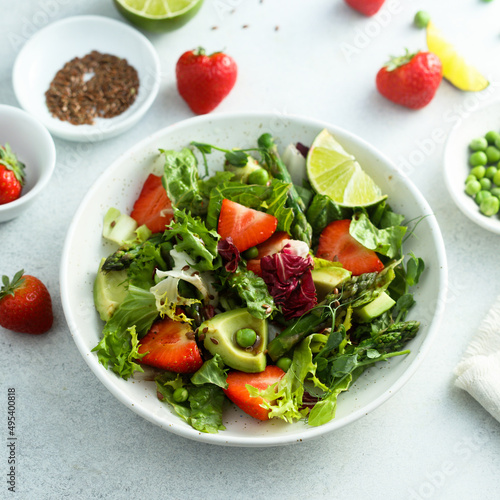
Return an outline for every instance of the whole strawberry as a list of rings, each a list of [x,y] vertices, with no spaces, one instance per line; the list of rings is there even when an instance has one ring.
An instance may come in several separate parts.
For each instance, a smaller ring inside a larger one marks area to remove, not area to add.
[[[354,9],[363,14],[367,16],[372,16],[377,13],[382,6],[385,0],[345,0],[346,3]]]
[[[0,326],[10,330],[23,333],[38,334],[44,333],[51,328],[53,321],[52,303],[50,295],[44,284],[38,279],[29,275],[24,275],[24,269],[16,273],[11,283],[6,275],[2,276],[2,281],[3,285],[0,291]]]
[[[0,146],[0,205],[8,203],[17,199],[20,197],[22,188],[24,184],[24,168],[25,168],[24,164],[20,162],[10,148],[9,144],[5,144],[5,146]]]
[[[386,98],[400,105],[413,109],[419,109],[427,105],[433,98],[442,79],[442,65],[440,60],[435,54],[428,52],[418,52],[410,55],[407,51],[404,56],[392,59],[386,66],[380,69],[376,77],[377,90]]]
[[[207,56],[203,48],[185,52],[179,59],[176,66],[176,74],[178,91],[194,113],[199,114],[206,114],[213,110],[229,93],[235,84],[237,76],[237,65],[231,57],[221,52],[217,52]]]

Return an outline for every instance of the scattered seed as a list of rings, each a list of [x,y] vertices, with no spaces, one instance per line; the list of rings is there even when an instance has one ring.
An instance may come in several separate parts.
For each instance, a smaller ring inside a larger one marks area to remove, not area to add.
[[[186,271],[190,269],[190,266],[189,265],[185,265],[182,269],[182,271]]]
[[[217,26],[214,26],[210,29],[215,30],[219,29],[218,28]]]
[[[159,400],[163,400],[164,398],[163,394],[159,391],[157,391],[157,396]]]
[[[82,58],[77,57],[66,63],[62,69],[57,72],[45,94],[47,107],[53,116],[63,121],[67,121],[74,125],[93,124],[96,118],[111,118],[119,115],[129,108],[134,102],[138,94],[139,82],[138,74],[135,68],[128,64],[127,60],[108,54],[103,54],[97,51],[93,51]]]
[[[202,333],[206,334],[208,331],[208,327],[205,327],[202,331]]]
[[[191,331],[186,334],[186,337],[190,340],[194,340],[195,338],[195,333]]]
[[[246,24],[241,27],[244,29],[246,29],[250,26]]]
[[[279,26],[275,26],[275,31],[279,31]]]
[[[200,333],[198,337],[199,341],[203,341],[205,338],[206,337],[204,333],[201,334]]]
[[[213,337],[210,337],[211,342],[215,344],[216,345],[218,345],[219,341],[218,343],[218,340]]]

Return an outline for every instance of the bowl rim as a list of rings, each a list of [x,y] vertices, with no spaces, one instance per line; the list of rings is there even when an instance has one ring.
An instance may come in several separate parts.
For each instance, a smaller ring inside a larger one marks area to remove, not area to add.
[[[67,264],[69,256],[70,244],[77,230],[77,224],[94,192],[108,177],[112,177],[116,166],[149,143],[168,132],[213,121],[229,119],[272,119],[276,117],[276,112],[236,112],[197,116],[184,120],[163,128],[141,140],[113,161],[102,173],[83,198],[70,224],[63,249],[60,268],[60,289],[64,313],[73,338],[84,359],[96,376],[118,400],[147,420],[175,434],[204,443],[229,446],[250,447],[262,447],[279,446],[308,441],[338,429],[361,418],[382,404],[398,391],[412,376],[425,358],[437,333],[444,311],[448,284],[447,261],[443,239],[436,217],[428,217],[436,252],[438,278],[441,285],[434,315],[429,323],[426,336],[415,357],[402,374],[385,392],[366,405],[340,420],[333,420],[322,426],[311,428],[299,438],[295,435],[282,435],[267,437],[254,437],[250,436],[226,437],[223,431],[217,434],[205,434],[192,429],[171,424],[167,425],[154,415],[135,405],[128,393],[123,393],[110,383],[110,371],[102,370],[96,372],[93,368],[96,364],[84,353],[88,351],[82,339],[70,329],[74,321],[66,290],[70,287],[67,279],[69,275]],[[401,178],[418,203],[432,213],[429,205],[423,196],[406,174],[400,171],[390,159],[363,139],[343,128],[324,121],[287,113],[286,118],[297,122],[308,127],[327,128],[334,133],[337,131],[355,141],[382,160],[391,173]]]
[[[126,23],[119,20],[108,17],[96,15],[79,15],[60,19],[42,28],[27,40],[17,55],[13,66],[12,77],[14,92],[19,103],[23,109],[37,117],[51,133],[66,140],[91,142],[107,139],[119,135],[135,124],[148,110],[156,98],[160,87],[161,64],[157,51],[146,36]],[[31,46],[35,44],[49,32],[69,24],[77,25],[90,22],[95,29],[100,25],[108,28],[110,37],[114,28],[121,30],[145,48],[150,56],[154,67],[154,77],[152,85],[144,101],[129,116],[114,123],[109,120],[106,121],[107,127],[99,127],[99,121],[84,130],[76,126],[68,128],[67,123],[50,116],[46,117],[42,116],[33,109],[20,84],[25,70],[24,59]]]
[[[453,141],[461,128],[470,117],[485,110],[496,106],[500,108],[500,99],[498,98],[493,100],[482,103],[466,117],[457,121],[451,129],[446,140],[443,157],[443,171],[445,184],[450,195],[459,210],[470,220],[482,228],[487,230],[496,234],[500,234],[500,219],[484,216],[478,209],[472,210],[469,203],[465,203],[472,199],[466,194],[464,190],[457,190],[453,181],[453,173],[451,155]],[[466,152],[469,144],[463,144],[464,150]],[[463,182],[466,182],[464,177]]]
[[[54,171],[56,162],[56,148],[52,137],[45,126],[35,117],[26,111],[17,107],[5,104],[0,104],[0,113],[5,112],[20,116],[30,121],[38,130],[49,148],[49,153],[46,164],[47,168],[42,168],[39,179],[29,192],[25,194],[21,194],[20,198],[6,204],[0,205],[0,213],[13,209],[14,210],[23,205],[32,201],[45,187],[49,182]]]

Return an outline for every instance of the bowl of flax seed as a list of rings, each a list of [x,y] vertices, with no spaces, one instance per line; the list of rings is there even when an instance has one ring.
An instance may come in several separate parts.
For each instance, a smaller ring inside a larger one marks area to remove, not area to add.
[[[152,104],[158,92],[160,81],[160,65],[157,53],[147,38],[135,29],[121,22],[101,16],[77,16],[58,21],[37,32],[22,48],[15,62],[13,73],[13,84],[16,96],[21,106],[43,123],[52,134],[66,140],[92,142],[116,136],[133,126],[143,117]]]

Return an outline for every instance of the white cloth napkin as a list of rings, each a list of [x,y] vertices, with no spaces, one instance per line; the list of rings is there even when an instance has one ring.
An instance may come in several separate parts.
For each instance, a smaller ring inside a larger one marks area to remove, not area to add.
[[[500,297],[498,297],[482,323],[477,333],[467,348],[462,359],[455,369],[456,380],[454,385],[465,390],[477,400],[493,417],[500,421]]]

